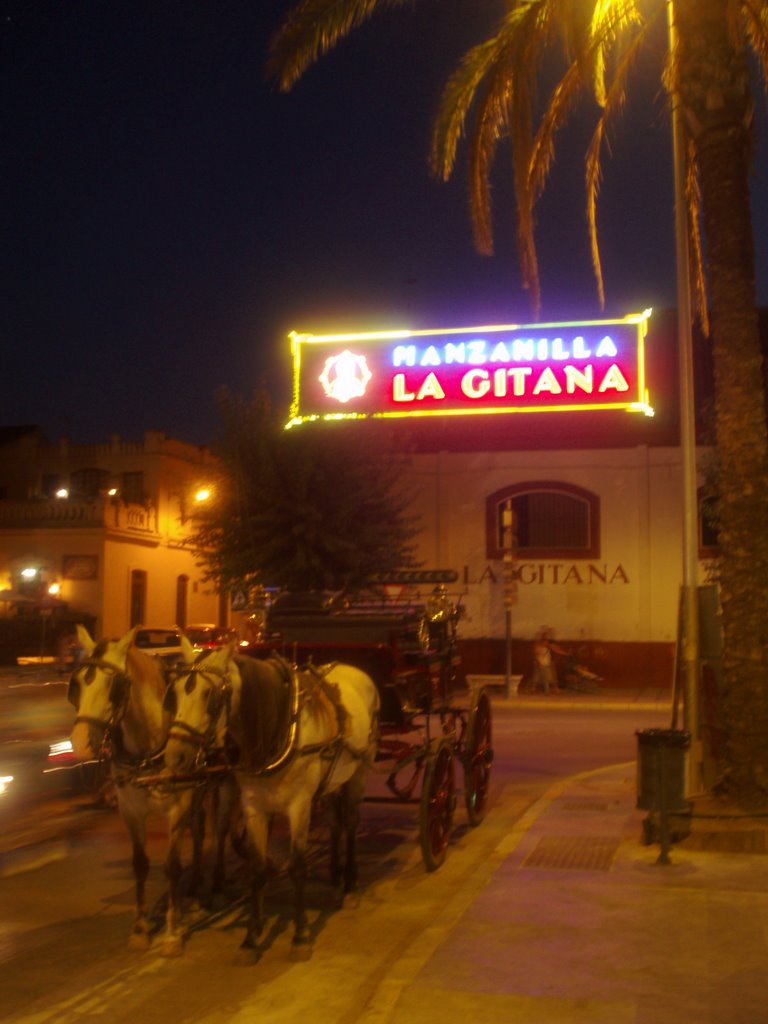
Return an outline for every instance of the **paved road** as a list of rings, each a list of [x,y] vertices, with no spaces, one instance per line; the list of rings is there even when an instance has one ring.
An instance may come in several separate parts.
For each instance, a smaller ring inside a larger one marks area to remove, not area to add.
[[[494,742],[496,753],[488,817],[478,829],[470,829],[461,808],[446,862],[438,872],[425,873],[416,841],[417,807],[372,801],[365,803],[360,840],[360,889],[338,912],[329,905],[324,831],[316,832],[309,899],[315,941],[310,952],[298,956],[291,947],[290,887],[284,874],[275,878],[269,890],[267,934],[260,960],[239,949],[244,927],[245,877],[241,863],[231,859],[228,898],[220,910],[187,908],[188,933],[183,957],[171,961],[159,955],[159,943],[147,954],[130,953],[125,946],[132,915],[133,892],[125,838],[113,813],[98,815],[65,840],[52,838],[40,848],[39,867],[0,879],[0,903],[4,908],[0,948],[1,1017],[19,1024],[107,1021],[113,1024],[245,1021],[257,1017],[272,1024],[318,1019],[345,1024],[390,1020],[401,997],[438,948],[461,927],[462,917],[485,890],[501,863],[500,857],[540,799],[571,776],[624,762],[630,767],[635,755],[635,729],[667,725],[668,712],[660,705],[626,705],[623,710],[602,710],[597,706],[494,700]],[[161,834],[155,829],[151,844],[154,866],[150,881],[152,900],[163,892]],[[436,1011],[434,1020],[499,1020],[498,1016],[469,1018],[462,1014],[443,1017]],[[285,836],[277,831],[274,853],[278,861],[285,852]],[[406,1020],[426,1020],[423,1005],[415,1016]]]

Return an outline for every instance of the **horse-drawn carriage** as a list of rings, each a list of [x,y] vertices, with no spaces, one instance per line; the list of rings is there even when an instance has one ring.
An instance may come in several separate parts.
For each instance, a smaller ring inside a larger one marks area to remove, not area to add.
[[[419,827],[422,856],[427,870],[434,870],[443,862],[452,830],[457,796],[457,763],[463,778],[464,800],[470,824],[478,825],[485,815],[492,758],[490,700],[485,689],[465,690],[456,640],[459,610],[439,583],[425,600],[390,601],[377,597],[351,599],[343,595],[323,593],[283,593],[273,602],[266,616],[264,636],[253,652],[259,657],[277,651],[296,665],[319,665],[340,662],[361,668],[375,683],[381,700],[377,761],[388,773],[387,784],[395,799],[410,801],[421,782]],[[402,575],[411,583],[432,582],[450,575],[412,572]]]
[[[144,898],[148,867],[145,820],[154,805],[169,819],[169,849],[165,867],[170,887],[165,939],[166,952],[181,951],[180,834],[185,821],[193,826],[193,881],[198,881],[202,849],[202,799],[209,790],[223,812],[218,816],[214,888],[222,887],[224,842],[231,830],[232,809],[239,801],[252,871],[251,911],[244,946],[255,947],[264,927],[263,891],[270,871],[267,851],[272,817],[287,815],[292,836],[288,870],[295,890],[295,944],[310,941],[304,898],[307,838],[313,802],[326,796],[331,810],[331,878],[341,897],[356,885],[355,838],[359,807],[372,766],[383,762],[390,792],[399,800],[410,800],[421,780],[419,833],[423,860],[430,871],[442,864],[451,834],[457,794],[456,762],[462,766],[468,820],[475,826],[485,815],[492,758],[490,702],[486,691],[463,689],[455,637],[458,612],[441,586],[426,601],[395,604],[318,594],[285,594],[272,603],[262,637],[247,657],[236,654],[234,645],[199,652],[182,636],[182,659],[167,681],[160,663],[135,647],[136,627],[118,641],[94,642],[84,630],[81,639],[86,654],[70,680],[68,697],[77,710],[71,739],[79,759],[100,758],[108,751],[120,809],[132,839],[137,898],[132,943],[144,946],[150,930]]]

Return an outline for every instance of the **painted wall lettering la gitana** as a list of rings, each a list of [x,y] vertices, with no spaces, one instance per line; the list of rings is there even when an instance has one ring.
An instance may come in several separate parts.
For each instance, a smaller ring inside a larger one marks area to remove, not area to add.
[[[645,342],[651,310],[618,319],[410,331],[394,331],[317,335],[294,332],[290,335],[294,373],[294,394],[289,425],[320,418],[354,418],[622,409],[652,414],[645,379]]]
[[[624,584],[629,584],[630,578],[621,563],[612,564],[606,563],[520,562],[515,565],[510,581],[526,586],[567,584],[581,586]],[[461,581],[466,585],[501,582],[504,578],[502,567],[487,563],[481,570],[465,565],[462,570]]]

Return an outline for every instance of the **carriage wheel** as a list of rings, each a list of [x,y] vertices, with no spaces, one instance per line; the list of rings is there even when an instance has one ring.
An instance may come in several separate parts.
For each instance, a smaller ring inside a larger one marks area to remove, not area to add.
[[[429,756],[426,761],[420,804],[420,841],[423,860],[428,871],[436,870],[443,863],[452,829],[454,809],[456,801],[455,794],[454,759],[451,743],[444,740],[437,745],[434,753]]]
[[[493,758],[493,751],[491,743],[491,707],[489,698],[486,690],[481,689],[470,711],[467,729],[467,740],[463,758],[465,799],[469,821],[472,826],[478,826],[485,816],[490,776],[490,768]]]

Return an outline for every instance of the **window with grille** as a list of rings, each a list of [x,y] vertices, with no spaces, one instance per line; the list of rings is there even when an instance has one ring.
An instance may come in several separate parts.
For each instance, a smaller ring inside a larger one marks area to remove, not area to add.
[[[61,478],[58,474],[44,473],[41,479],[41,493],[46,498],[53,498],[61,485]]]
[[[143,570],[132,570],[130,576],[130,627],[141,624],[145,621],[146,596],[147,592],[147,573]]]
[[[144,474],[140,471],[126,472],[122,474],[121,497],[126,504],[143,504],[145,499],[144,490]]]
[[[487,556],[496,560],[502,557],[505,545],[504,512],[507,502],[511,502],[517,557],[542,558],[597,558],[600,553],[599,518],[599,498],[594,493],[570,484],[548,481],[523,483],[510,486],[494,493],[486,499]]]
[[[92,499],[97,497],[108,489],[110,482],[110,475],[108,471],[96,468],[86,468],[73,471],[70,478],[70,496],[77,499]]]
[[[182,630],[186,628],[187,624],[188,591],[189,587],[189,577],[185,574],[177,576],[176,585],[176,624]]]

